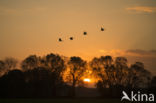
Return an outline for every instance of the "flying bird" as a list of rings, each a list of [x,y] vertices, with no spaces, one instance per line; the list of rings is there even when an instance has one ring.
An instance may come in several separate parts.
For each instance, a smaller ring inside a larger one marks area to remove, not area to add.
[[[73,40],[73,37],[68,38],[71,40]]]
[[[62,42],[62,39],[60,38],[57,40],[60,42]]]
[[[87,35],[87,32],[82,33],[85,35]]]
[[[105,28],[101,27],[101,31],[104,31],[104,29]]]

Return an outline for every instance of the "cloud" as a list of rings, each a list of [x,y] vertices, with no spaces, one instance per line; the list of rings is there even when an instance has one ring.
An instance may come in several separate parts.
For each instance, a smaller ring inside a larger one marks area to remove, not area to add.
[[[156,59],[156,50],[152,50],[148,51],[139,49],[135,49],[123,50],[115,49],[107,51],[109,50],[105,50],[101,49],[100,51],[99,49],[99,52],[105,54],[105,55],[120,56],[128,56],[143,57],[155,57]]]
[[[137,49],[131,49],[133,50],[129,50],[125,51],[127,55],[132,56],[145,57],[149,57],[156,58],[156,50],[152,50],[148,51]]]
[[[133,11],[140,13],[155,13],[156,11],[156,7],[152,7],[144,6],[135,6],[137,7],[132,7],[126,8],[126,10]]]
[[[99,52],[105,55],[118,56],[123,56],[125,53],[125,51],[117,49],[109,50],[110,51],[101,49],[100,51],[99,49]]]

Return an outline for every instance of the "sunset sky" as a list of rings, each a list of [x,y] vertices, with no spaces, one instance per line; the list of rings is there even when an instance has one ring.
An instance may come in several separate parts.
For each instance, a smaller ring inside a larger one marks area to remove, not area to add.
[[[31,54],[36,54],[42,56],[52,52],[60,54],[66,56],[81,56],[83,59],[88,60],[95,56],[105,55],[120,56],[125,56],[132,62],[139,60],[144,62],[146,67],[148,67],[152,72],[156,74],[156,29],[156,0],[0,0],[0,59],[4,59],[6,57],[14,57],[21,60]],[[101,27],[105,28],[104,32],[99,31]],[[83,32],[87,31],[88,35],[84,37]],[[68,40],[70,36],[74,37],[73,41]],[[63,39],[63,42],[58,42],[59,37]]]

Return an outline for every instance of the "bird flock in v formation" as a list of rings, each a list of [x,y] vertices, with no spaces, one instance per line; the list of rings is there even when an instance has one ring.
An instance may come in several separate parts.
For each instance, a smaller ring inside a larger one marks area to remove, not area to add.
[[[69,40],[73,40],[75,38],[71,36],[70,38],[69,36]],[[61,42],[64,40],[61,38],[59,38],[58,41]],[[87,32],[85,31],[84,30],[83,35],[87,35]],[[101,27],[101,31],[104,31],[104,29],[105,28]]]

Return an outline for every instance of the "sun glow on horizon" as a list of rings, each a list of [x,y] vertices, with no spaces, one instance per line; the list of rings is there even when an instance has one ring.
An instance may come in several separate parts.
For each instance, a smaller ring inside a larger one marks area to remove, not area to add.
[[[91,79],[87,78],[86,79],[85,77],[84,82],[91,82]]]

